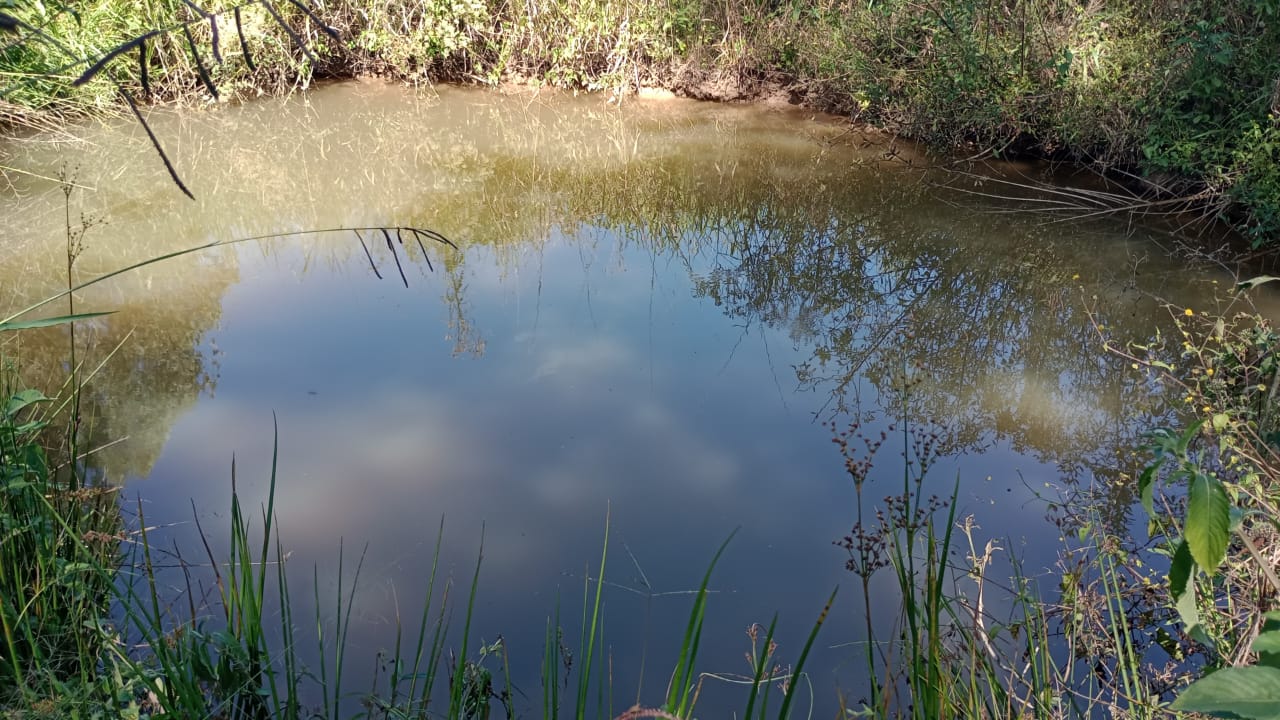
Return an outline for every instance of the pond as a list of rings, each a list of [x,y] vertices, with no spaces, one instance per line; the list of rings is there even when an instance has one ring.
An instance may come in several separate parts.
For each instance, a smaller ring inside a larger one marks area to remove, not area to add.
[[[225,244],[138,269],[76,294],[76,308],[116,312],[77,326],[80,361],[94,373],[83,401],[95,469],[192,561],[203,558],[192,511],[216,547],[224,547],[234,457],[237,488],[249,509],[266,500],[278,427],[277,526],[297,588],[299,625],[313,624],[312,568],[325,624],[334,622],[341,547],[347,585],[362,556],[347,662],[355,694],[368,687],[376,653],[394,645],[397,616],[414,629],[442,520],[441,570],[455,580],[454,633],[484,538],[471,647],[503,638],[520,707],[540,704],[539,667],[548,619],[559,610],[571,648],[609,526],[603,635],[614,710],[662,699],[695,591],[718,546],[737,529],[715,572],[698,669],[723,675],[748,673],[746,628],[778,614],[782,658],[793,660],[832,588],[844,587],[807,667],[819,717],[862,688],[862,604],[839,541],[856,518],[855,490],[829,424],[886,437],[864,488],[870,504],[903,491],[903,430],[937,439],[929,491],[957,496],[957,507],[1051,590],[1061,539],[1053,506],[1088,495],[1106,522],[1128,524],[1137,437],[1164,413],[1145,379],[1102,354],[1095,321],[1121,341],[1149,339],[1170,321],[1167,307],[1208,307],[1230,276],[1170,258],[1167,234],[1106,220],[1067,222],[987,197],[1013,190],[924,171],[910,149],[811,113],[666,100],[611,103],[596,97],[447,88],[415,91],[368,81],[329,85],[295,97],[185,114],[155,111],[150,120],[196,200],[180,195],[137,124],[112,123],[9,142],[3,211],[9,231],[0,249],[0,308],[15,309],[67,286],[67,227],[81,246],[72,271],[77,282],[181,248],[266,235],[273,239]],[[66,330],[6,339],[24,381],[48,388],[66,374]],[[716,717],[742,705],[742,688],[708,677],[699,714]],[[376,231],[310,232],[382,226],[432,229],[457,247]],[[891,582],[875,584],[872,606],[896,604]],[[1034,168],[1002,167],[1015,180]]]

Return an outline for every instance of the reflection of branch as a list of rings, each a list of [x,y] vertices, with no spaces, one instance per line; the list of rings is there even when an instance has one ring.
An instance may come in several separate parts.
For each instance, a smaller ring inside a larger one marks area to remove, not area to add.
[[[1047,224],[1076,221],[1125,213],[1134,216],[1173,216],[1199,209],[1208,209],[1205,204],[1221,198],[1221,192],[1208,188],[1189,194],[1151,198],[1129,193],[1119,193],[1083,188],[1061,188],[1039,181],[1018,182],[961,171],[949,171],[961,177],[970,178],[980,184],[987,182],[1004,185],[1053,197],[1035,197],[1001,194],[948,185],[949,189],[972,196],[993,199],[1005,204],[1017,203],[1025,206],[990,211],[999,214],[1035,214],[1070,213],[1065,217],[1049,220]],[[1211,213],[1198,220],[1214,219],[1218,213]],[[1157,188],[1161,193],[1171,194],[1166,188]]]
[[[486,348],[486,342],[467,316],[468,305],[465,299],[466,284],[463,275],[465,267],[460,264],[451,264],[446,267],[449,279],[449,286],[444,299],[450,315],[448,326],[453,333],[451,338],[454,342],[452,353],[455,357],[466,354],[476,357],[482,356]]]
[[[21,317],[69,295],[117,276],[170,259],[221,246],[229,246],[248,242],[282,238],[303,235],[315,235],[327,233],[346,232],[367,232],[378,230],[394,230],[399,234],[403,232],[412,233],[423,249],[425,259],[425,246],[421,245],[421,238],[426,238],[457,249],[457,245],[441,234],[431,230],[409,227],[398,227],[375,226],[371,227],[345,228],[341,227],[272,233],[228,240],[219,240],[153,257],[104,274],[59,292],[0,319],[0,329]]]
[[[839,382],[826,401],[814,414],[814,422],[826,410],[837,396],[843,398],[844,392],[847,387],[852,381],[854,376],[862,369],[875,353],[893,333],[901,329],[901,323],[913,312],[917,305],[938,282],[939,276],[935,275],[925,280],[925,284],[910,302],[905,305],[895,319],[885,326],[884,330],[875,341],[868,345],[864,346],[863,351],[852,356],[854,361],[843,379]]]

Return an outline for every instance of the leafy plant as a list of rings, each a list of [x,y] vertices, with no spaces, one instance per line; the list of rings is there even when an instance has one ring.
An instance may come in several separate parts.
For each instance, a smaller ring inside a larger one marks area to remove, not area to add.
[[[1172,543],[1168,578],[1170,599],[1188,635],[1209,650],[1210,670],[1179,694],[1173,708],[1229,718],[1274,718],[1280,707],[1279,618],[1265,606],[1267,596],[1280,590],[1273,558],[1259,548],[1259,533],[1277,530],[1276,478],[1280,475],[1273,423],[1276,373],[1276,336],[1267,320],[1255,314],[1232,311],[1247,297],[1239,293],[1213,313],[1201,313],[1189,308],[1172,312],[1181,338],[1177,358],[1170,358],[1164,345],[1134,346],[1129,352],[1109,349],[1133,361],[1133,368],[1150,370],[1160,382],[1183,397],[1183,406],[1199,415],[1180,432],[1157,430],[1150,437],[1152,460],[1137,480],[1141,501],[1154,527],[1173,527],[1161,533],[1180,536]],[[1162,477],[1178,487],[1174,495],[1186,509],[1173,518],[1154,505],[1155,487]],[[1258,663],[1248,666],[1248,637],[1239,628],[1256,621],[1262,625],[1261,633],[1251,644]],[[1274,279],[1262,276],[1237,285],[1242,291]],[[1232,650],[1228,645],[1240,643],[1242,649]]]
[[[1274,611],[1265,614],[1262,626],[1252,648],[1258,657],[1257,665],[1221,668],[1198,680],[1184,690],[1173,703],[1172,708],[1179,711],[1201,713],[1220,718],[1238,718],[1246,720],[1275,720],[1280,717],[1280,612]]]
[[[1182,519],[1183,537],[1176,545],[1169,574],[1171,595],[1188,632],[1194,637],[1207,643],[1196,606],[1194,576],[1197,571],[1214,573],[1224,560],[1232,529],[1232,506],[1225,486],[1218,478],[1205,470],[1201,461],[1192,455],[1191,444],[1204,426],[1204,421],[1198,421],[1179,434],[1159,429],[1152,434],[1152,450],[1156,458],[1140,476],[1138,485],[1141,501],[1148,514],[1154,516],[1153,495],[1157,475],[1164,466],[1173,465],[1168,477],[1169,482],[1185,481],[1187,498],[1185,515]]]

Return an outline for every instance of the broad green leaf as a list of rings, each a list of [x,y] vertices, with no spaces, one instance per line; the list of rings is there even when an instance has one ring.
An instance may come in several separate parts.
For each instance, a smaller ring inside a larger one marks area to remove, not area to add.
[[[1280,611],[1273,610],[1263,614],[1263,624],[1261,628],[1261,632],[1267,632],[1280,631]]]
[[[49,475],[47,456],[42,448],[37,444],[28,444],[22,452],[24,464],[28,472],[34,473],[39,479],[46,480]]]
[[[1185,525],[1185,539],[1193,558],[1198,566],[1208,572],[1214,572],[1224,558],[1229,539],[1230,515],[1230,503],[1221,482],[1197,471],[1192,476],[1188,497]]]
[[[1187,633],[1197,640],[1204,635],[1200,625],[1194,584],[1191,580],[1195,565],[1185,540],[1180,541],[1172,559],[1170,574],[1170,592],[1175,601],[1175,609]]]
[[[1224,668],[1202,678],[1185,689],[1172,704],[1173,710],[1204,713],[1221,718],[1244,718],[1250,720],[1280,720],[1280,669],[1254,666]]]
[[[0,323],[0,332],[24,330],[54,326],[97,317],[113,314],[113,311],[72,314],[28,321],[12,321]]]
[[[1189,585],[1189,587],[1179,594],[1178,599],[1174,604],[1174,610],[1178,611],[1178,619],[1183,621],[1183,628],[1194,638],[1198,638],[1197,630],[1201,629],[1199,622],[1199,610],[1196,606],[1196,585]]]
[[[1252,651],[1264,656],[1271,655],[1266,664],[1274,665],[1274,661],[1280,653],[1280,612],[1274,611],[1266,613],[1264,622],[1259,634],[1252,645]]]
[[[35,403],[50,400],[37,390],[23,390],[13,395],[6,404],[4,414],[6,418],[11,419],[19,412],[26,407]]]
[[[1277,276],[1262,275],[1241,282],[1236,285],[1236,290],[1247,290],[1272,281],[1280,280]]]
[[[1212,426],[1215,432],[1220,432],[1226,428],[1230,421],[1230,416],[1225,413],[1218,413],[1213,415],[1212,420]]]
[[[1258,664],[1263,666],[1280,668],[1280,633],[1271,632],[1269,633],[1261,633],[1254,642],[1251,649],[1259,656]]]

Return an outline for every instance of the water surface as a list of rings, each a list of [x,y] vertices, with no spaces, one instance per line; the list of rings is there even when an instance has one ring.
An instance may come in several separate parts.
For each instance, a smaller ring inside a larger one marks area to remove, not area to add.
[[[1151,399],[1146,380],[1102,356],[1089,308],[1119,341],[1149,339],[1170,317],[1164,304],[1205,308],[1228,276],[1168,259],[1163,235],[1117,223],[1058,223],[1030,213],[994,213],[991,201],[937,187],[942,178],[910,167],[882,140],[806,114],[682,102],[634,102],[442,88],[427,93],[370,83],[343,83],[292,98],[182,115],[156,112],[151,120],[197,200],[175,190],[137,125],[119,124],[8,144],[4,163],[36,174],[10,173],[3,209],[9,230],[0,248],[0,308],[17,308],[66,286],[66,224],[89,223],[73,272],[79,281],[176,249],[261,235],[287,236],[227,245],[149,266],[77,294],[77,308],[118,311],[77,328],[81,359],[97,371],[85,400],[99,473],[142,501],[147,517],[195,555],[192,507],[220,543],[234,455],[238,487],[251,507],[264,500],[277,427],[279,533],[302,588],[317,569],[322,594],[333,597],[340,542],[351,565],[363,553],[352,656],[371,667],[373,654],[391,646],[397,612],[415,619],[441,519],[445,522],[442,566],[465,586],[484,537],[475,637],[505,638],[524,707],[541,703],[537,665],[548,615],[575,618],[610,522],[605,632],[618,712],[636,699],[658,703],[673,665],[690,598],[719,543],[739,529],[716,572],[701,670],[746,673],[747,627],[781,613],[782,656],[793,659],[831,588],[846,588],[809,667],[819,708],[834,708],[838,690],[859,694],[861,607],[838,540],[854,522],[854,490],[826,424],[858,422],[872,438],[893,425],[865,491],[871,500],[902,491],[903,421],[938,438],[933,490],[947,495],[958,480],[959,509],[1035,571],[1051,568],[1061,543],[1047,504],[1084,492],[1112,499],[1099,508],[1110,523],[1127,523],[1134,438],[1167,410]],[[6,340],[28,382],[48,384],[65,372],[65,330]],[[404,243],[372,231],[291,234],[302,230],[406,225],[440,231],[458,245]],[[707,679],[704,716],[737,706],[741,690]],[[61,173],[76,184],[68,199],[50,177]],[[890,607],[893,593],[880,583],[872,604]]]

